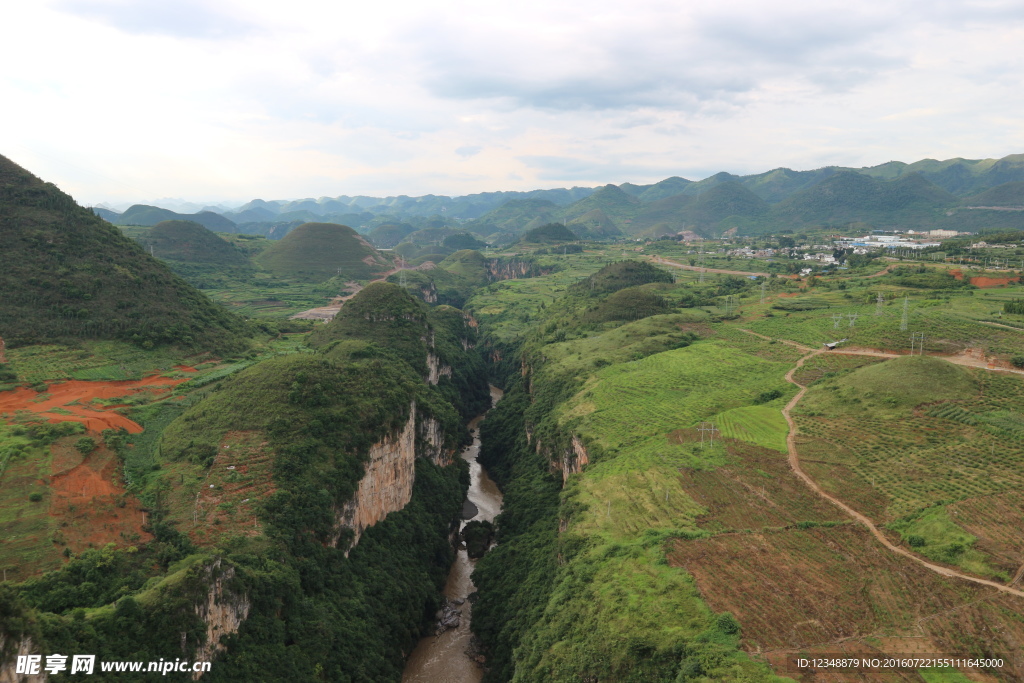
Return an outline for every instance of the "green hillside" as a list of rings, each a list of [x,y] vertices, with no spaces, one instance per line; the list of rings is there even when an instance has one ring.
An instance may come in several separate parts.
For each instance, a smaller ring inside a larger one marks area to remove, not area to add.
[[[550,223],[525,232],[521,238],[523,242],[532,243],[547,243],[573,241],[580,239],[572,230],[560,223]]]
[[[214,212],[204,211],[193,214],[181,214],[165,209],[153,206],[143,205],[133,205],[123,213],[116,217],[112,222],[118,225],[128,225],[153,226],[160,222],[170,220],[183,220],[196,222],[214,231],[233,232],[236,226],[234,222]]]
[[[1024,207],[1024,181],[1005,183],[980,193],[966,197],[961,201],[964,206],[984,206],[1013,207],[1017,208]]]
[[[139,238],[139,242],[154,256],[158,258],[190,263],[231,266],[241,266],[248,265],[248,259],[236,248],[203,226],[192,221],[171,220],[160,222]]]
[[[576,233],[585,238],[601,239],[623,235],[620,230],[602,210],[595,209],[568,221],[567,225]]]
[[[45,183],[8,160],[0,156],[0,230],[5,245],[0,254],[0,335],[10,347],[51,342],[68,342],[78,339],[120,339],[146,346],[173,344],[188,348],[227,351],[243,349],[247,326],[179,278],[132,240],[49,183]]]
[[[768,204],[750,190],[734,180],[727,180],[713,185],[698,195],[676,195],[652,203],[637,214],[632,229],[641,232],[664,222],[670,231],[691,230],[710,234],[720,232],[719,223],[728,218],[737,217],[753,220],[759,220],[768,213]]]
[[[508,201],[477,219],[466,223],[465,227],[475,233],[486,236],[498,232],[504,232],[515,233],[520,231],[529,223],[534,220],[549,221],[554,217],[559,207],[549,200],[534,198],[530,199],[513,199]]]
[[[367,239],[378,248],[392,248],[401,242],[406,236],[415,231],[415,228],[408,224],[386,223],[374,227],[367,235]]]
[[[646,187],[639,197],[643,202],[652,202],[666,197],[684,193],[692,182],[684,178],[673,176],[652,185]]]
[[[616,186],[609,184],[587,197],[561,210],[560,215],[567,219],[572,219],[580,217],[593,211],[598,210],[619,228],[624,229],[634,217],[641,204],[640,200],[625,192]]]
[[[387,269],[387,261],[350,227],[327,223],[306,223],[296,228],[257,257],[258,263],[266,270],[278,276],[309,282],[322,282],[334,277],[358,280],[371,279],[375,274]]]
[[[843,170],[808,189],[795,194],[772,208],[772,218],[775,223],[810,224],[863,222],[879,226],[926,227],[941,215],[941,209],[955,205],[957,201],[949,193],[916,174],[907,175],[891,181],[878,180],[863,174]]]

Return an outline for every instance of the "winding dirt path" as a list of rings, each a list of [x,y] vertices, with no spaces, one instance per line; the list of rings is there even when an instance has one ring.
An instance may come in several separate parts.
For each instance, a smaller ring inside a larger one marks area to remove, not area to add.
[[[800,389],[782,411],[789,428],[787,439],[788,461],[792,470],[813,491],[841,509],[851,517],[867,527],[880,543],[888,549],[917,563],[940,575],[957,578],[997,589],[997,590],[1024,598],[1024,591],[993,581],[969,575],[938,565],[926,561],[912,552],[893,544],[869,518],[827,493],[809,476],[802,470],[795,441],[798,430],[790,413],[807,391],[808,387],[795,382],[794,374],[809,359],[826,351],[820,349],[813,351],[801,358],[793,368],[786,374],[785,379]],[[854,355],[889,355],[879,352],[865,352]]]

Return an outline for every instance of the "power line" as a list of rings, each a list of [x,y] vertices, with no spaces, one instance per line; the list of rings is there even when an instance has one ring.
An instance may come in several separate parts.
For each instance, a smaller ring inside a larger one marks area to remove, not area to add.
[[[713,448],[713,442],[714,434],[717,430],[713,422],[701,422],[697,429],[701,432],[701,446],[703,449],[704,443],[705,433],[708,433],[710,437],[710,444]]]

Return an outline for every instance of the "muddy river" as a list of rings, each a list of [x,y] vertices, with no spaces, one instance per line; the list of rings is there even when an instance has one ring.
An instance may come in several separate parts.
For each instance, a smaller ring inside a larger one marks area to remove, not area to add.
[[[475,589],[471,577],[475,561],[469,558],[465,549],[460,549],[450,570],[443,594],[452,602],[464,601],[458,607],[461,614],[460,625],[444,632],[440,635],[423,638],[408,659],[402,678],[403,683],[478,683],[482,677],[482,668],[466,653],[470,648],[471,603],[466,599]],[[475,516],[463,521],[462,526],[473,519],[491,521],[501,512],[502,493],[477,461],[480,447],[479,424],[484,418],[481,414],[469,424],[474,442],[463,450],[461,457],[469,463],[471,480],[467,498],[476,508]],[[502,391],[491,386],[492,405],[502,397]]]

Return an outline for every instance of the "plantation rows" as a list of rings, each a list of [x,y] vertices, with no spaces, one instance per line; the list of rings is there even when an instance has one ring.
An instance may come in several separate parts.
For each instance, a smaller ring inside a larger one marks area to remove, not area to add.
[[[978,538],[977,548],[991,557],[994,565],[1003,571],[1011,577],[1024,562],[1024,538],[1019,531],[1024,525],[1024,495],[1018,489],[995,495],[977,497],[950,505],[948,509],[959,525]]]
[[[928,615],[947,611],[966,602],[977,589],[944,579],[900,557],[882,550],[866,530],[853,524],[827,529],[792,530],[762,534],[726,534],[704,539],[677,542],[670,556],[671,563],[689,570],[714,611],[731,611],[743,625],[745,639],[750,649],[809,646],[842,638],[913,629],[916,615]]]
[[[743,405],[750,405],[758,394],[780,386],[786,365],[762,360],[712,342],[655,355],[642,360],[610,367],[598,374],[599,381],[574,401],[592,403],[596,410],[580,418],[574,418],[572,427],[596,439],[608,448],[640,447],[651,455],[680,450],[670,446],[665,436],[674,429],[690,428],[698,421],[709,419],[719,412]]]
[[[858,462],[851,469],[891,500],[887,513],[888,519],[894,519],[937,502],[987,495],[1024,486],[1024,453],[1014,445],[1009,445],[984,432],[971,433],[956,424],[936,419],[912,418],[894,421],[871,420],[867,418],[847,421],[797,415],[796,420],[801,433],[827,441],[842,444],[856,455]]]

